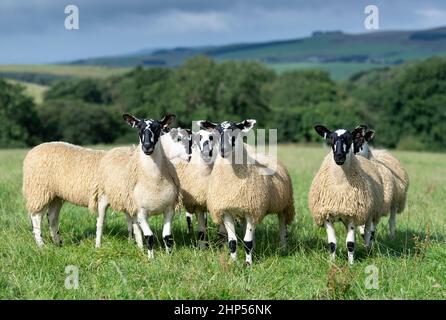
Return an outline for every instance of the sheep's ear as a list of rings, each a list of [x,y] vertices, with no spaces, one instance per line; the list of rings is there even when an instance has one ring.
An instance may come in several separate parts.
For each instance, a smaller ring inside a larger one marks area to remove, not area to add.
[[[165,129],[165,127],[168,127],[175,121],[176,117],[174,114],[167,114],[164,118],[159,121]]]
[[[237,124],[237,127],[244,132],[247,132],[253,128],[256,123],[256,120],[254,119],[247,119]]]
[[[197,125],[201,128],[199,129],[211,131],[218,125],[216,124],[206,120],[199,120],[201,121],[197,121]]]
[[[367,142],[369,142],[374,138],[375,132],[374,130],[369,130],[365,133],[364,137]]]
[[[314,128],[317,133],[325,139],[329,138],[332,132],[324,126],[320,125],[316,125]]]
[[[137,126],[140,121],[139,119],[130,114],[125,113],[124,115],[123,113],[123,118],[129,125],[133,127],[137,127]]]

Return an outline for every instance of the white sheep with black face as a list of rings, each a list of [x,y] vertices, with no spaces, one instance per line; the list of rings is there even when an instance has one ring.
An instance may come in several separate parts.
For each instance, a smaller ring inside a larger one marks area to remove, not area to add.
[[[357,127],[358,131],[358,135],[356,138],[356,143],[358,146],[355,151],[359,155],[371,160],[382,172],[384,177],[384,196],[386,206],[381,214],[374,222],[372,226],[372,232],[374,233],[380,218],[390,213],[389,222],[389,232],[391,237],[395,237],[396,221],[396,215],[404,211],[406,205],[406,201],[409,184],[409,178],[407,172],[402,165],[391,153],[386,150],[372,150],[368,144],[374,139],[375,132],[366,126],[362,125]]]
[[[179,128],[172,128],[164,127],[161,133],[159,140],[166,158],[168,160],[175,166],[179,163],[185,162],[187,163],[190,159],[191,135],[190,130]],[[133,219],[129,213],[125,212],[127,223],[128,232],[130,238],[136,237],[135,238],[139,247],[143,247],[142,235],[139,227],[133,227]],[[96,247],[101,247],[101,242],[103,227],[105,223],[105,210],[103,213],[99,214],[98,219],[96,237]]]
[[[292,183],[287,170],[279,161],[263,156],[262,163],[256,160],[255,156],[243,142],[242,132],[247,134],[257,121],[250,119],[237,123],[226,121],[218,124],[207,121],[200,122],[200,127],[210,131],[214,137],[213,154],[215,153],[215,160],[212,172],[209,178],[207,196],[207,207],[212,218],[215,223],[223,223],[228,233],[228,243],[232,259],[236,260],[237,239],[235,231],[234,220],[238,219],[246,221],[245,235],[243,239],[246,255],[245,263],[251,266],[255,228],[267,214],[277,214],[279,218],[281,245],[285,245],[286,226],[292,222],[295,214]],[[267,165],[274,165],[273,170],[266,170]],[[269,175],[263,174],[267,171]]]
[[[351,265],[354,261],[355,233],[356,226],[367,225],[366,240],[367,246],[370,239],[370,225],[373,218],[382,211],[383,195],[383,188],[381,176],[373,164],[368,160],[362,157],[356,157],[354,153],[353,139],[357,133],[357,129],[351,133],[345,129],[331,131],[324,126],[318,125],[314,130],[331,145],[332,151],[325,158],[312,183],[308,198],[309,207],[315,222],[318,226],[325,226],[330,248],[331,259],[335,259],[337,243],[334,226],[334,221],[342,221],[347,229],[346,243],[348,251],[348,260]]]
[[[206,201],[209,176],[212,170],[215,153],[213,151],[213,137],[212,133],[202,128],[192,134],[192,138],[191,157],[189,162],[179,163],[176,167],[181,186],[182,204],[186,211],[186,217],[189,233],[193,233],[192,221],[194,214],[196,214],[199,228],[198,237],[199,241],[199,245],[202,249],[206,247],[207,222],[207,208]]]
[[[163,238],[167,252],[171,252],[173,241],[171,230],[171,223],[179,195],[179,183],[174,166],[167,158],[162,143],[157,142],[160,140],[162,128],[170,125],[175,119],[175,115],[167,115],[161,120],[150,119],[142,120],[126,113],[123,118],[133,127],[138,128],[140,142],[138,148],[115,148],[107,151],[99,163],[98,172],[98,214],[97,233],[101,233],[106,210],[108,205],[116,211],[124,211],[130,216],[136,237],[142,232],[146,241],[149,258],[153,258],[153,245],[154,237],[147,220],[148,216],[157,214],[164,213]],[[138,245],[142,245],[142,236],[140,242],[137,238]]]

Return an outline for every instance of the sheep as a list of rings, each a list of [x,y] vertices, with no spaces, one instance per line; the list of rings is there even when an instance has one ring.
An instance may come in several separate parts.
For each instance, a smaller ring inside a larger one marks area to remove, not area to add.
[[[316,132],[329,142],[333,151],[327,155],[312,182],[308,196],[308,202],[315,224],[320,227],[325,226],[328,239],[331,261],[335,259],[337,242],[333,223],[338,220],[342,221],[347,228],[346,244],[348,251],[348,261],[351,266],[354,261],[355,239],[355,230],[358,225],[370,225],[371,220],[382,211],[383,195],[383,186],[381,176],[373,164],[363,157],[355,157],[353,150],[353,138],[357,133],[357,129],[352,133],[344,129],[339,129],[333,132],[321,125],[315,126]]]
[[[207,209],[206,201],[208,182],[213,166],[212,144],[208,142],[209,136],[212,140],[212,134],[206,130],[200,129],[198,133],[193,133],[193,141],[191,151],[191,157],[190,162],[180,162],[175,166],[180,182],[180,187],[182,198],[182,204],[186,211],[186,216],[188,227],[188,232],[192,234],[192,219],[193,213],[196,213],[199,226],[199,234],[198,232],[199,246],[205,248],[206,231]]]
[[[252,254],[254,242],[254,236],[256,225],[260,223],[267,214],[274,213],[278,214],[280,226],[280,234],[281,244],[285,245],[286,226],[293,221],[295,214],[292,183],[286,168],[278,162],[274,171],[269,172],[267,165],[272,165],[275,159],[264,157],[262,163],[252,158],[243,142],[241,132],[245,133],[252,129],[256,121],[252,119],[236,123],[226,121],[218,124],[207,121],[201,121],[199,126],[210,131],[218,139],[214,139],[219,147],[211,174],[209,178],[207,196],[207,207],[214,223],[223,223],[228,233],[228,244],[232,260],[237,261],[237,241],[234,224],[234,218],[245,219],[246,223],[246,229],[243,241],[246,255],[245,262],[247,266],[252,265]],[[239,161],[241,156],[243,161]]]
[[[59,232],[59,214],[64,200],[77,205],[87,207],[94,213],[97,206],[97,199],[94,186],[97,179],[97,169],[100,159],[105,155],[104,151],[88,149],[63,142],[47,142],[39,145],[30,150],[25,157],[23,165],[23,185],[22,189],[28,213],[31,218],[35,240],[38,246],[45,245],[41,236],[41,221],[44,213],[48,208],[48,216],[50,231],[54,243],[61,244]]]
[[[140,144],[137,148],[120,147],[112,149],[106,152],[99,162],[98,173],[98,226],[102,225],[107,207],[110,206],[113,210],[127,212],[132,219],[135,237],[142,231],[146,242],[149,260],[154,258],[153,246],[154,238],[147,219],[148,215],[154,215],[164,212],[164,224],[162,233],[166,251],[170,254],[173,244],[173,238],[171,232],[171,223],[179,195],[179,183],[174,167],[167,159],[161,144],[157,143],[161,135],[162,128],[168,126],[175,120],[175,116],[170,114],[165,116],[162,120],[145,119],[141,120],[129,114],[124,114],[123,118],[130,126],[138,128]]]
[[[408,189],[409,187],[409,178],[407,172],[398,160],[386,150],[371,150],[368,144],[374,137],[375,132],[373,130],[369,130],[367,126],[362,125],[356,128],[360,129],[357,139],[358,149],[354,151],[358,154],[371,160],[391,176],[386,180],[393,185],[391,192],[389,186],[385,194],[390,201],[388,199],[389,204],[385,211],[385,215],[390,211],[389,224],[389,233],[392,239],[395,237],[396,221],[396,214],[403,212],[405,208]],[[374,223],[373,230],[379,221],[379,220]]]
[[[167,131],[167,127],[162,130],[162,134],[160,138],[161,145],[167,159],[174,165],[178,163],[185,162],[187,163],[190,159],[190,154],[191,134],[190,130],[178,128],[173,128]],[[127,223],[129,238],[135,238],[139,247],[143,247],[142,241],[142,237],[140,233],[140,229],[136,227],[136,234],[134,233],[133,220],[129,213],[125,212]],[[105,212],[103,216],[99,215],[98,217],[96,235],[96,248],[101,247],[101,242],[103,226],[105,222]]]

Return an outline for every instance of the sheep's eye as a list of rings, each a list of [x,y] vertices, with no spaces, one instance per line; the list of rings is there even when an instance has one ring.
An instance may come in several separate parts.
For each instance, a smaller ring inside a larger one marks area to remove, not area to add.
[[[213,140],[213,136],[209,136],[209,140],[212,141]]]

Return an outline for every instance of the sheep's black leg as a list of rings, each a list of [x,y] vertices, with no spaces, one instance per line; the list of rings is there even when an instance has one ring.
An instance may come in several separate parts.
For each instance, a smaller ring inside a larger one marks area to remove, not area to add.
[[[237,258],[237,251],[236,253],[237,245],[237,240],[235,230],[234,220],[231,215],[225,213],[224,218],[224,224],[228,234],[228,244],[231,256],[231,257],[235,262]]]
[[[174,209],[172,208],[167,208],[164,214],[163,236],[164,241],[167,254],[172,252],[173,244],[173,238],[171,232],[171,225],[172,219],[174,215]]]
[[[151,230],[147,220],[147,214],[145,210],[141,208],[138,212],[137,218],[138,224],[142,231],[145,239],[148,251],[148,258],[150,259],[154,258],[153,245],[153,234],[152,230]]]
[[[347,227],[347,234],[346,243],[348,251],[348,261],[350,265],[352,265],[354,261],[355,238],[355,227],[354,223],[350,222]]]
[[[192,235],[193,233],[193,229],[192,220],[193,214],[188,212],[186,212],[186,220],[188,229],[186,230],[188,230],[188,234]]]
[[[245,264],[249,266],[252,264],[252,253],[254,241],[255,230],[255,226],[252,222],[252,221],[251,217],[246,217],[246,227],[244,239],[243,239],[245,251],[246,255]]]

